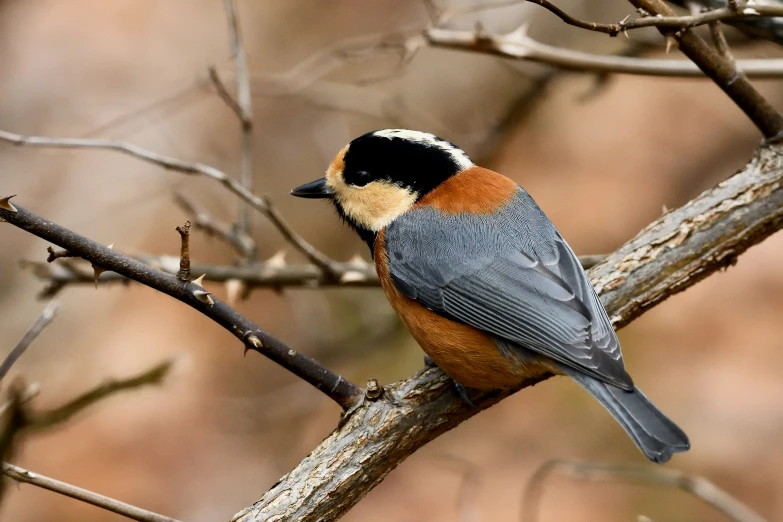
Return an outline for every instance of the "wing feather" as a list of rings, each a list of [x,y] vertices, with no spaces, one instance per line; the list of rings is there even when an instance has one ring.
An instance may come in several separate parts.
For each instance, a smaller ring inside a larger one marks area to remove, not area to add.
[[[535,351],[570,367],[622,388],[632,388],[633,383],[624,369],[619,344],[606,312],[573,251],[528,194],[520,188],[507,207],[491,216],[468,214],[444,215],[429,207],[417,208],[400,217],[388,226],[384,235],[392,280],[399,291],[437,313],[480,329],[514,345]]]

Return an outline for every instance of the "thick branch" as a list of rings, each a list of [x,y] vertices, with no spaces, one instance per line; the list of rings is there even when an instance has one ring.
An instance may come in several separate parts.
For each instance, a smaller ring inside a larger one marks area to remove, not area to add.
[[[454,30],[438,28],[431,28],[424,32],[425,41],[433,47],[493,55],[504,58],[545,64],[568,70],[653,76],[705,78],[704,74],[691,60],[657,59],[593,54],[581,51],[561,48],[540,43],[528,37],[524,27],[508,35],[491,35],[484,32]],[[751,60],[737,60],[737,65],[749,78],[783,78],[783,59],[753,59]]]
[[[2,463],[2,472],[8,477],[18,482],[26,483],[64,495],[96,506],[139,522],[179,522],[175,519],[145,510],[76,486],[42,475],[8,463]]]
[[[197,285],[180,281],[173,276],[114,250],[99,244],[40,217],[16,205],[16,211],[0,209],[0,218],[30,233],[57,245],[87,260],[93,264],[118,273],[177,299],[195,309],[219,324],[243,342],[247,349],[255,349],[317,388],[345,408],[352,404],[358,392],[357,387],[321,365],[309,357],[299,353],[266,332],[226,304],[213,297],[207,302],[198,298],[203,289]]]
[[[665,215],[589,272],[605,306],[616,327],[626,324],[651,307],[719,269],[730,266],[743,251],[761,241],[783,226],[783,156],[780,149],[761,149],[754,160],[739,173],[680,208]],[[479,410],[466,405],[454,390],[451,382],[437,369],[427,369],[404,381],[387,386],[379,400],[367,401],[292,471],[266,492],[260,500],[234,517],[237,522],[334,520],[347,511],[402,461],[429,441],[512,393],[508,392],[490,392],[471,398]],[[523,387],[542,381],[546,377],[525,383]]]

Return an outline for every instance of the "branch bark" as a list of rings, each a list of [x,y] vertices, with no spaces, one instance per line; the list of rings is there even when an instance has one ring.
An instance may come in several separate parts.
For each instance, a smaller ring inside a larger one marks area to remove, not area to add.
[[[783,148],[762,148],[742,171],[682,207],[663,216],[588,272],[616,328],[626,324],[666,298],[691,286],[709,274],[732,265],[741,253],[783,227]],[[293,470],[281,479],[254,504],[235,515],[233,522],[291,521],[310,522],[337,519],[354,505],[400,463],[428,442],[513,393],[509,391],[483,393],[471,399],[479,408],[470,408],[455,392],[451,381],[436,369],[426,369],[406,380],[386,386],[380,398],[365,401],[346,415],[345,421]],[[523,389],[549,377],[523,383]]]

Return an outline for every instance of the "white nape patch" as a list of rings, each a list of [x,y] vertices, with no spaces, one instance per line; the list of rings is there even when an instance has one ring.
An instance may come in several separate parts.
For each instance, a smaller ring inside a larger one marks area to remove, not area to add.
[[[461,170],[466,170],[474,165],[466,153],[462,150],[448,142],[430,133],[404,129],[386,129],[373,132],[373,135],[390,139],[394,138],[398,138],[440,149],[450,155]]]

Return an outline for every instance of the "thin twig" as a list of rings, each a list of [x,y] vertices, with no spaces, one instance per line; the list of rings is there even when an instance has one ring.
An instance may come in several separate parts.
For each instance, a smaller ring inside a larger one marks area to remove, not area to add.
[[[716,49],[721,56],[728,61],[736,68],[736,61],[728,43],[722,30],[721,23],[717,21],[709,24],[709,28],[712,39]]]
[[[51,263],[58,259],[64,258],[75,257],[72,253],[64,250],[55,251],[51,246],[47,247],[47,251],[49,255],[46,262]]]
[[[221,99],[232,111],[237,117],[241,121],[243,117],[241,109],[234,98],[228,91],[215,66],[213,65],[208,67],[208,73],[210,80],[215,88],[218,95]]]
[[[139,522],[179,522],[172,518],[149,511],[85,489],[36,473],[27,470],[9,463],[4,462],[1,467],[4,474],[17,482],[30,484],[96,506]]]
[[[236,70],[238,97],[236,105],[240,111],[236,113],[240,120],[242,132],[242,173],[241,180],[242,184],[249,192],[253,191],[254,174],[253,165],[253,117],[250,85],[246,52],[243,44],[238,13],[234,0],[224,0],[224,4],[230,32],[232,52],[234,56]],[[250,224],[249,209],[247,205],[240,203],[239,216],[237,224],[238,232],[242,234],[250,234]]]
[[[129,143],[101,139],[55,138],[27,136],[0,130],[0,141],[5,141],[18,146],[35,146],[51,148],[84,149],[93,149],[108,150],[122,153],[180,173],[205,176],[216,181],[268,218],[291,245],[301,252],[308,260],[326,272],[327,276],[331,276],[337,263],[308,243],[289,226],[270,205],[268,200],[254,194],[243,185],[218,169],[199,162],[189,162],[156,153]]]
[[[734,522],[766,522],[765,519],[741,502],[702,477],[688,475],[678,470],[658,467],[626,465],[612,465],[571,460],[553,460],[545,463],[535,472],[528,483],[523,496],[521,522],[536,522],[545,481],[554,471],[566,471],[571,478],[606,481],[630,482],[674,488],[684,491],[698,498],[719,511]]]
[[[576,27],[615,36],[624,31],[646,27],[669,28],[690,28],[718,21],[733,21],[747,19],[757,19],[763,17],[774,17],[783,16],[783,5],[754,5],[750,7],[736,9],[731,6],[705,11],[701,13],[683,16],[677,16],[673,12],[658,16],[647,16],[635,19],[629,19],[616,23],[606,23],[592,22],[579,19],[570,15],[547,0],[527,0],[527,2],[539,5],[556,15],[565,23]]]
[[[25,429],[34,430],[42,430],[63,423],[82,411],[100,401],[116,394],[150,385],[159,385],[168,374],[173,366],[173,360],[165,360],[132,377],[120,379],[113,378],[106,380],[93,388],[70,400],[66,403],[51,410],[37,411],[25,411]]]
[[[208,235],[216,237],[223,241],[233,248],[240,256],[246,259],[254,259],[256,256],[256,245],[254,240],[246,234],[242,234],[236,227],[221,221],[212,216],[209,212],[194,199],[188,197],[178,192],[174,194],[176,203],[190,216],[194,227],[195,228],[204,232]]]
[[[13,365],[26,350],[29,346],[38,336],[42,332],[44,328],[50,324],[59,309],[59,302],[55,301],[51,301],[44,309],[39,317],[19,342],[6,357],[0,366],[0,382],[4,378]]]
[[[191,263],[191,273],[205,274],[205,281],[211,282],[224,283],[234,280],[242,282],[246,287],[253,289],[267,288],[276,289],[292,287],[311,289],[339,286],[344,287],[379,287],[380,283],[374,265],[361,260],[358,256],[347,262],[337,264],[336,269],[337,279],[325,279],[322,272],[316,265],[287,264],[279,261],[279,256],[274,256],[271,260],[246,266],[222,265]],[[20,263],[23,268],[28,269],[39,279],[49,285],[39,297],[51,298],[68,285],[84,285],[93,283],[93,275],[80,263],[62,263],[49,264],[37,261],[24,260]],[[132,258],[176,276],[179,267],[179,259],[173,256],[136,255]],[[131,281],[123,275],[108,271],[101,277],[100,284],[125,283]],[[604,259],[605,255],[587,255],[578,257],[584,269],[589,269]]]
[[[690,60],[664,59],[656,59],[595,54],[552,46],[538,42],[527,35],[527,28],[524,26],[509,34],[501,35],[488,34],[484,32],[454,30],[439,28],[430,28],[423,33],[425,41],[432,47],[494,55],[504,58],[545,64],[568,70],[653,76],[673,77],[706,78],[703,72]],[[783,59],[752,59],[737,61],[737,65],[750,78],[768,79],[783,78]]]
[[[226,304],[213,297],[198,284],[192,283],[185,284],[176,277],[77,234],[16,205],[16,211],[0,209],[0,218],[30,233],[68,250],[94,264],[118,273],[177,299],[200,312],[223,327],[241,341],[247,349],[253,349],[266,356],[318,389],[346,409],[353,405],[360,392],[359,388],[306,355],[299,353],[266,332]]]

